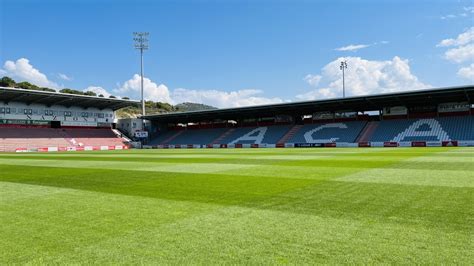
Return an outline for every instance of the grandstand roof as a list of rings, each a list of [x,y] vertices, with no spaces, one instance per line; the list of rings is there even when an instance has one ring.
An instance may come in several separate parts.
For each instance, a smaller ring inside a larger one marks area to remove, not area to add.
[[[28,104],[34,104],[32,103],[43,104],[47,106],[56,105],[60,105],[68,107],[75,106],[87,108],[88,107],[94,107],[100,109],[111,108],[109,109],[115,110],[129,106],[139,106],[140,102],[138,101],[119,99],[98,97],[94,96],[80,95],[69,94],[56,92],[41,91],[20,89],[3,87],[0,87],[0,101],[7,102],[24,102]]]
[[[320,100],[296,102],[244,107],[209,110],[149,115],[143,118],[157,122],[170,123],[177,123],[207,121],[218,119],[229,120],[263,117],[269,117],[277,115],[305,115],[323,111],[345,111],[343,112],[380,110],[385,107],[400,106],[421,106],[436,105],[440,103],[455,102],[474,102],[474,85],[451,87],[433,89],[371,95]]]

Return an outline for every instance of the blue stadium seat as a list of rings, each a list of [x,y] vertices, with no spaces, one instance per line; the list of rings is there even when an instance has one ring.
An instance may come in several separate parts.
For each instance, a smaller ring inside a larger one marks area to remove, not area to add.
[[[433,141],[456,140],[474,140],[474,116],[459,116],[457,117],[446,117],[426,119],[411,119],[389,120],[380,121],[380,122],[370,140],[375,142],[380,141]]]
[[[279,125],[277,126],[249,127],[237,128],[228,136],[222,140],[222,143],[231,144],[254,144],[256,143],[273,144],[277,143],[291,128],[291,125]],[[240,139],[247,135],[248,133],[248,138]],[[258,136],[264,136],[262,137],[257,140]]]
[[[354,142],[364,127],[367,122],[363,121],[352,121],[348,122],[326,123],[308,124],[302,127],[288,142],[293,143],[317,143],[340,142]]]
[[[368,141],[376,142],[395,141],[399,142],[406,141],[432,141],[455,140],[474,140],[474,116],[459,116],[457,117],[449,117],[422,119],[409,119],[387,120],[378,122],[376,127],[372,135]],[[172,130],[161,134],[150,142],[151,145],[164,144],[210,144],[214,142],[217,144],[252,144],[256,143],[269,144],[275,144],[292,129],[293,125],[282,125],[280,126],[245,127],[235,128],[193,129],[180,131]],[[364,121],[352,121],[348,122],[322,123],[304,125],[286,142],[293,143],[317,143],[340,142],[355,142],[367,123]]]
[[[229,129],[227,128],[218,128],[214,129],[194,129],[186,130],[175,138],[171,140],[168,144],[205,144],[203,145],[209,144]]]

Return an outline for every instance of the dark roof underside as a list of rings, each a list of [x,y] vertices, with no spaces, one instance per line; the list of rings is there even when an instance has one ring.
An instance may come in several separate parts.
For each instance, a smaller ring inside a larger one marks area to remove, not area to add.
[[[140,106],[138,101],[125,100],[121,99],[105,98],[93,96],[79,95],[51,92],[29,90],[19,89],[0,87],[0,101],[8,103],[9,102],[20,102],[28,104],[43,104],[47,106],[58,105],[69,107],[74,106],[86,108],[92,107],[100,109],[109,109],[116,110],[124,107],[133,106]]]
[[[315,112],[337,111],[352,112],[381,110],[385,107],[402,106],[409,107],[435,105],[442,103],[453,102],[468,102],[472,104],[474,99],[474,86],[463,86],[461,87],[455,87],[414,91],[397,93],[384,94],[332,99],[278,104],[222,109],[175,113],[162,114],[145,116],[144,118],[153,121],[163,123],[181,123],[207,121],[211,121],[216,119],[229,120],[236,120],[248,118],[252,118],[271,117],[277,115],[285,115],[298,116],[311,114]]]

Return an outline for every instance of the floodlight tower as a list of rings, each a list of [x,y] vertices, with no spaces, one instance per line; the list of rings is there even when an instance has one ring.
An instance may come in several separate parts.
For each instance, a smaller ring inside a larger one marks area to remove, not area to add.
[[[347,69],[347,61],[345,60],[343,61],[341,61],[340,70],[342,70],[343,78],[343,98],[345,98],[345,69]]]
[[[143,52],[148,49],[148,40],[149,32],[135,32],[133,33],[134,37],[133,40],[135,41],[134,45],[135,49],[136,49],[140,50],[141,60],[141,94],[142,112],[142,116],[146,115],[145,114],[145,108],[144,93],[144,89],[143,58]]]

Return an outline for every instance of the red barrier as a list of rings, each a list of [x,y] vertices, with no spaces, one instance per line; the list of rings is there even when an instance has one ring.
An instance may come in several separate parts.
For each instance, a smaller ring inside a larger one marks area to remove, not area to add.
[[[360,147],[371,147],[371,143],[369,142],[359,142],[358,145]]]
[[[398,142],[384,142],[384,147],[398,147]]]
[[[227,144],[220,144],[220,148],[227,148]]]
[[[76,151],[84,151],[84,147],[76,147]]]
[[[259,144],[251,144],[251,148],[259,148]]]
[[[443,141],[442,144],[442,146],[458,146],[458,141]]]
[[[426,147],[426,142],[424,141],[413,141],[412,143],[411,141],[411,146],[414,147]]]
[[[235,144],[235,148],[242,148],[242,144]]]
[[[336,143],[326,143],[325,142],[324,147],[336,147]]]
[[[63,151],[61,152],[67,151],[67,147],[58,147],[58,151]]]
[[[189,145],[188,143],[187,148],[190,149],[194,148],[194,145],[190,144]]]
[[[284,148],[285,146],[285,144],[283,143],[277,143],[276,146],[276,148]]]

